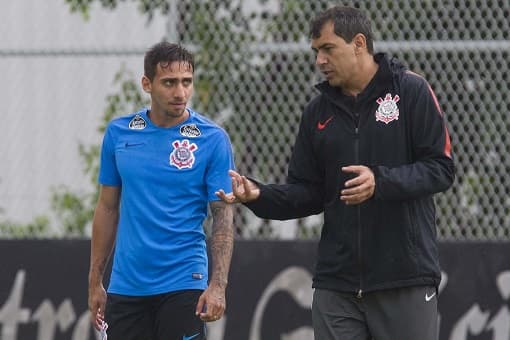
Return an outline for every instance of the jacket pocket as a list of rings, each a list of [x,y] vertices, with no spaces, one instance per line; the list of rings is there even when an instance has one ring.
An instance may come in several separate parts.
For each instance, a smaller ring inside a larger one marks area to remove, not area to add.
[[[405,207],[406,217],[408,221],[408,244],[410,252],[413,256],[413,260],[417,263],[417,251],[418,253],[417,246],[418,240],[417,240],[419,232],[418,228],[418,224],[416,222],[415,217],[416,215],[414,209],[414,201],[405,202]]]

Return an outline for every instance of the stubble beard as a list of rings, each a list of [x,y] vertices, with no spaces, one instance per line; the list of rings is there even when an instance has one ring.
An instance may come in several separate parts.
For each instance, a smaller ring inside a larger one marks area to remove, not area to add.
[[[186,109],[181,110],[183,111],[178,112],[174,112],[167,110],[164,111],[165,115],[167,118],[171,118],[176,119],[174,118],[179,118],[183,117],[186,111]]]

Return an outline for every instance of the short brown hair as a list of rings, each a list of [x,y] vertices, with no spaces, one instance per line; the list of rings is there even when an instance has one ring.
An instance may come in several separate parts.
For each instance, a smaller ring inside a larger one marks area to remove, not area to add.
[[[311,21],[310,30],[310,35],[312,39],[320,37],[320,32],[325,24],[328,22],[332,22],[334,26],[334,33],[343,39],[348,43],[350,43],[356,34],[360,33],[365,36],[367,44],[367,49],[370,54],[373,54],[373,36],[370,19],[366,16],[364,12],[356,8],[345,6],[335,6],[319,14]]]
[[[164,67],[173,62],[181,62],[188,63],[191,67],[192,73],[194,70],[194,57],[190,52],[180,45],[164,41],[154,45],[146,52],[144,60],[144,75],[152,81],[155,77],[157,65],[160,64]]]

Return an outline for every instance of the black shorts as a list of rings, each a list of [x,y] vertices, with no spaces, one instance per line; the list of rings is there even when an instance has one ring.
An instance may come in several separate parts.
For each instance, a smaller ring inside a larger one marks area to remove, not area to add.
[[[128,296],[113,294],[108,294],[105,315],[105,320],[108,324],[108,340],[205,340],[205,324],[195,313],[197,303],[202,290],[186,290],[156,295],[146,296]]]

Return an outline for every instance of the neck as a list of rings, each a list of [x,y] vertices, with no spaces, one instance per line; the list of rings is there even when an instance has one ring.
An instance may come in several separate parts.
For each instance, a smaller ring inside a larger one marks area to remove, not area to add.
[[[350,85],[341,89],[346,94],[352,96],[356,96],[364,90],[370,82],[375,75],[378,69],[379,65],[375,61],[372,55],[367,53],[361,57],[358,66],[356,73],[356,77],[352,81]]]
[[[178,125],[188,119],[190,114],[187,108],[181,115],[177,115],[167,112],[157,112],[157,110],[150,109],[147,114],[149,118],[153,124],[159,127],[167,128]]]

